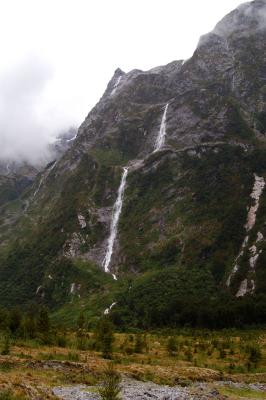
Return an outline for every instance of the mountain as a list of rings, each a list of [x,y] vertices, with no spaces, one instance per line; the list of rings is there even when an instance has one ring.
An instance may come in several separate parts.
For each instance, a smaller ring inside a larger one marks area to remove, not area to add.
[[[34,164],[30,160],[26,161],[12,159],[8,160],[0,160],[0,237],[2,246],[6,244],[6,240],[10,230],[12,237],[14,236],[14,230],[18,230],[16,224],[18,219],[27,212],[29,206],[32,200],[38,192],[38,188],[46,169],[54,165],[55,162],[61,158],[65,151],[69,149],[76,137],[77,129],[72,127],[65,131],[59,133],[54,142],[49,144],[45,155],[40,159],[38,164]],[[35,181],[35,179],[40,181],[33,192],[31,188]]]
[[[0,165],[0,206],[1,206],[10,201],[14,200],[20,196],[27,187],[31,185],[38,172],[37,168],[27,163],[1,162]]]
[[[266,256],[265,239],[266,195],[265,191],[266,165],[265,135],[266,131],[266,28],[266,1],[256,0],[244,4],[225,17],[212,32],[202,37],[192,57],[187,61],[180,60],[145,72],[137,70],[126,73],[117,68],[101,99],[82,124],[72,145],[57,162],[50,164],[35,180],[30,189],[21,195],[28,205],[27,210],[8,223],[8,215],[12,215],[12,205],[6,208],[5,239],[1,245],[0,302],[4,305],[45,303],[64,316],[81,307],[97,316],[111,301],[117,303],[112,309],[113,320],[119,325],[152,326],[187,323],[214,326],[225,326],[244,323],[265,322]]]
[[[68,130],[59,134],[55,141],[49,145],[48,152],[49,156],[40,161],[38,165],[35,165],[29,161],[5,160],[0,161],[0,207],[9,201],[15,200],[22,194],[25,189],[31,185],[36,177],[45,167],[50,162],[59,159],[64,153],[71,146],[72,142],[76,137],[77,130],[73,127]]]

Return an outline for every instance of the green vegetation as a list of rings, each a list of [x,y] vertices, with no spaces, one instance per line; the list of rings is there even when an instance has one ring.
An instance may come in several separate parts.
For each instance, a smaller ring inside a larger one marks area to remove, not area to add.
[[[3,390],[5,391],[0,391],[0,400],[26,400],[26,397],[19,395],[13,394],[11,390]]]
[[[254,116],[256,127],[260,132],[260,133],[265,134],[266,132],[266,112],[264,111],[257,113]]]
[[[118,372],[117,373],[115,369],[113,363],[109,363],[106,368],[104,372],[104,379],[102,385],[103,386],[99,389],[99,393],[100,395],[102,400],[116,400],[120,399],[119,392],[120,394],[120,386],[121,378]]]
[[[8,333],[7,332],[4,338],[3,349],[2,347],[1,353],[2,355],[6,355],[10,354],[10,338]]]
[[[229,293],[216,290],[215,282],[207,268],[196,269],[176,268],[172,267],[162,270],[148,272],[137,278],[126,283],[117,294],[117,304],[111,314],[114,324],[120,328],[137,327],[143,329],[170,326],[174,327],[178,326],[203,327],[214,329],[228,327],[242,327],[254,324],[265,324],[265,317],[266,295],[261,295],[237,299]]]
[[[40,326],[42,330],[44,325],[37,322],[41,317],[45,322],[47,317],[45,310],[39,309],[34,317],[36,324],[36,336],[30,339],[21,328],[27,316],[21,313],[21,324],[14,333],[9,332],[9,339],[11,344],[9,354],[5,356],[1,355],[0,384],[8,381],[12,390],[11,395],[18,399],[27,398],[27,395],[46,388],[57,386],[77,384],[100,385],[101,399],[116,399],[120,389],[120,373],[141,380],[151,380],[159,384],[180,385],[189,385],[195,381],[217,381],[251,382],[255,380],[261,382],[266,382],[266,369],[265,360],[266,350],[264,330],[229,330],[217,331],[190,329],[171,329],[159,331],[137,331],[130,333],[119,333],[114,331],[108,316],[104,316],[94,330],[87,330],[90,323],[86,311],[76,317],[76,330],[65,330],[49,321],[50,338],[49,343],[44,343],[38,331]],[[8,318],[0,330],[0,346],[3,346],[8,327]],[[79,340],[81,331],[86,340],[86,344],[81,350]],[[253,393],[243,389],[243,397]],[[112,357],[112,362],[105,362],[106,356]],[[38,396],[45,399],[46,395],[42,391]],[[59,346],[59,340],[64,337],[63,346]],[[228,390],[228,395],[231,388],[222,387],[224,393]]]
[[[175,337],[171,336],[171,338],[170,336],[167,342],[167,350],[170,356],[176,355],[175,354],[178,349],[177,342]]]
[[[96,265],[90,262],[70,259],[61,255],[62,246],[73,231],[79,229],[76,212],[87,200],[87,190],[91,191],[90,208],[113,205],[121,174],[121,167],[109,167],[95,156],[84,155],[76,172],[68,177],[63,190],[46,220],[25,240],[20,240],[13,245],[7,255],[3,255],[0,264],[0,301],[10,307],[20,303],[26,311],[36,302],[46,306],[53,311],[52,321],[60,320],[62,325],[74,327],[80,309],[84,310],[91,326],[95,326],[104,309],[115,300],[117,304],[112,313],[112,322],[120,329],[136,328],[145,329],[168,326],[172,327],[193,326],[212,328],[235,327],[265,323],[265,250],[259,257],[256,272],[258,276],[257,289],[255,296],[235,300],[234,294],[248,267],[248,259],[244,257],[239,272],[232,281],[232,294],[224,289],[224,283],[238,253],[245,234],[244,226],[247,215],[247,208],[254,180],[254,171],[261,175],[266,170],[265,153],[263,149],[255,149],[253,153],[247,153],[240,148],[223,145],[213,149],[199,147],[197,151],[200,156],[192,156],[188,153],[177,153],[165,152],[163,156],[153,155],[146,161],[146,171],[139,169],[129,175],[124,205],[119,227],[120,252],[123,256],[119,265],[120,279],[116,283]],[[85,251],[107,235],[95,220],[93,212],[87,209],[83,211],[87,222],[87,227],[78,234],[82,244],[80,252]],[[266,196],[262,195],[257,216],[256,230],[266,235],[263,217],[266,211]],[[22,323],[22,330],[35,337],[36,326],[30,315]],[[84,334],[84,328],[80,328],[77,337],[80,349],[87,347],[89,339]],[[13,309],[9,330],[16,330],[18,316]],[[90,185],[84,189],[84,180]],[[159,166],[154,170],[153,165],[158,162]],[[64,343],[62,336],[58,341]]]
[[[253,390],[248,388],[225,387],[224,388],[223,386],[220,390],[222,394],[223,394],[234,400],[249,399],[255,400],[256,399],[263,399],[265,400],[265,392]]]
[[[114,337],[112,324],[108,317],[109,316],[103,316],[99,321],[96,327],[95,336],[95,340],[96,348],[100,351],[101,351],[103,358],[110,359],[112,358],[113,348]]]

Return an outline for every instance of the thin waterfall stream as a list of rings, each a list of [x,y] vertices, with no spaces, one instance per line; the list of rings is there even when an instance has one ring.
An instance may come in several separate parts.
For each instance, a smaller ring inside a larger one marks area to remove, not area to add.
[[[102,264],[105,272],[110,273],[110,265],[114,247],[115,241],[117,237],[119,220],[123,205],[124,194],[125,190],[126,182],[129,168],[124,166],[123,171],[116,201],[113,207],[111,222],[110,227],[110,234],[107,243],[107,248],[105,256]],[[164,110],[161,122],[160,128],[155,144],[153,152],[159,151],[163,146],[165,142],[166,130],[166,119],[169,103],[167,103],[164,108]],[[116,274],[112,274],[113,278],[117,280]]]
[[[113,252],[114,244],[117,236],[119,219],[122,210],[124,195],[125,188],[126,184],[126,180],[128,172],[128,168],[124,167],[122,176],[120,184],[118,191],[118,195],[115,203],[113,209],[111,222],[110,229],[110,235],[108,239],[107,245],[107,249],[105,257],[103,261],[103,265],[105,272],[110,272],[110,269],[109,269],[112,256]],[[117,279],[115,274],[112,274],[114,279],[116,280]]]
[[[154,152],[159,151],[163,146],[165,142],[166,130],[166,119],[169,103],[167,103],[164,109],[164,111],[161,122],[160,128],[155,144]]]

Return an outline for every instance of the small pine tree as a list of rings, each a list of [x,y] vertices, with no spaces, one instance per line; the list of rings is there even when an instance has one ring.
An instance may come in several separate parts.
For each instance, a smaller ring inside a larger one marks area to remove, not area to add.
[[[257,368],[258,365],[262,358],[262,354],[260,348],[256,346],[253,346],[249,348],[249,353],[248,362],[256,368]]]
[[[228,370],[229,373],[233,373],[233,372],[235,368],[235,364],[231,362],[229,365]]]
[[[226,357],[226,353],[224,349],[222,347],[219,352],[219,357],[220,359],[224,359]]]
[[[8,327],[9,319],[9,315],[8,311],[0,306],[0,329],[2,330],[6,330]]]
[[[235,353],[233,347],[231,347],[230,350],[230,355],[234,355]]]
[[[172,336],[170,337],[169,338],[167,342],[167,350],[169,355],[171,356],[175,355],[174,354],[177,350],[177,345],[176,338]]]
[[[124,354],[131,355],[133,354],[133,350],[132,343],[129,342],[128,335],[125,335],[125,338],[121,345],[121,349]]]
[[[22,326],[23,328],[23,334],[25,338],[29,338],[32,339],[36,337],[36,321],[32,313],[28,313],[23,320]]]
[[[193,360],[193,356],[190,348],[188,348],[185,353],[186,359],[187,361],[192,362]]]
[[[86,350],[88,347],[88,342],[89,336],[85,330],[83,329],[79,329],[76,333],[77,343],[76,345],[78,350]]]
[[[50,343],[50,321],[48,312],[46,308],[42,308],[39,313],[37,320],[37,329],[40,339],[46,344]]]
[[[137,353],[141,353],[143,352],[144,342],[142,336],[139,334],[137,334],[135,339],[134,352]]]
[[[9,329],[12,335],[16,335],[18,332],[20,328],[22,320],[22,315],[19,309],[18,308],[14,308],[16,309],[11,310],[9,317],[9,325],[8,323]]]
[[[1,355],[9,355],[10,353],[10,335],[7,331],[4,337],[4,339],[3,346],[1,351]]]
[[[106,368],[104,372],[104,379],[102,385],[103,386],[99,389],[99,393],[100,395],[102,400],[118,400],[119,398],[119,394],[121,390],[120,384],[121,380],[120,374],[116,371],[113,363],[109,363]]]
[[[87,340],[89,337],[89,336],[86,331],[86,322],[85,317],[83,312],[80,312],[77,322],[77,328],[76,332],[77,342],[77,349],[80,350],[86,350],[87,346]]]
[[[38,332],[46,332],[46,333],[50,331],[50,322],[48,312],[46,308],[42,308],[39,313],[37,321],[37,326]]]
[[[95,334],[96,344],[97,348],[101,351],[103,358],[110,359],[112,358],[113,347],[114,337],[113,330],[113,326],[110,320],[107,316],[104,316],[98,323]]]
[[[85,329],[85,326],[86,322],[85,317],[83,312],[80,312],[77,322],[77,329],[80,330],[80,329],[83,330]]]

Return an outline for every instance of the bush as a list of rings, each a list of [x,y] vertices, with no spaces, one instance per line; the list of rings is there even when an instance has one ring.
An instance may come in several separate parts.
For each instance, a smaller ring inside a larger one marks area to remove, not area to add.
[[[65,348],[67,345],[67,340],[65,335],[58,335],[56,341],[57,341],[57,345],[60,347]]]
[[[50,332],[50,321],[48,312],[46,308],[42,308],[39,313],[37,320],[37,329],[39,336],[39,337],[44,344],[49,344],[51,343]]]
[[[136,337],[136,339],[134,347],[134,352],[137,353],[142,353],[143,351],[144,346],[145,344],[143,338],[140,334],[137,334]]]
[[[118,400],[119,398],[119,394],[121,390],[120,384],[121,380],[120,374],[115,370],[114,365],[113,363],[109,363],[106,368],[104,372],[104,379],[102,385],[103,386],[99,389],[99,393],[100,395],[102,400]]]
[[[95,334],[96,345],[97,347],[102,353],[103,358],[110,359],[112,358],[113,347],[114,337],[113,330],[113,326],[111,322],[108,318],[109,317],[103,317],[99,322],[96,329]]]
[[[254,365],[255,369],[259,363],[260,362],[262,358],[262,354],[260,348],[256,346],[251,346],[248,351],[249,352],[248,361],[249,363]]]
[[[9,355],[10,353],[10,339],[9,334],[6,334],[4,338],[4,341],[3,346],[1,351],[1,355]]]
[[[0,400],[26,400],[26,397],[19,395],[17,395],[13,394],[11,390],[5,390],[0,392]]]
[[[79,355],[78,353],[74,352],[68,352],[67,358],[69,361],[78,362],[80,360]]]
[[[167,342],[167,350],[169,355],[172,356],[177,350],[177,343],[175,337],[172,336],[171,338],[170,336]]]

